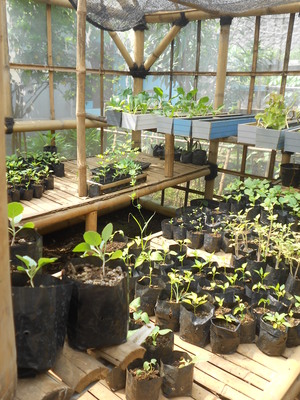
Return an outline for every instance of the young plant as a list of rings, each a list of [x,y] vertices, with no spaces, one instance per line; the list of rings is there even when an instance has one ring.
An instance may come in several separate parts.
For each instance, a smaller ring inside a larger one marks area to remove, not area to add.
[[[274,329],[279,329],[284,326],[285,327],[291,327],[291,326],[287,321],[286,319],[287,315],[288,314],[284,313],[279,314],[278,312],[272,313],[273,312],[268,312],[263,316],[263,320],[269,323],[273,326]]]
[[[19,234],[22,229],[27,229],[25,228],[33,229],[34,227],[34,223],[32,222],[28,222],[22,225],[19,225],[22,220],[23,216],[22,214],[24,210],[24,208],[21,203],[16,202],[12,202],[7,205],[9,225],[8,229],[9,233],[11,236],[11,245],[13,246],[15,243],[17,235]]]
[[[275,297],[276,296],[278,301],[285,296],[286,292],[285,288],[285,284],[280,285],[278,282],[276,286],[269,286],[271,287],[269,288],[274,290]]]
[[[149,278],[149,286],[153,285],[152,284],[153,263],[154,262],[160,262],[164,259],[163,258],[160,252],[161,251],[155,251],[151,249],[147,252],[143,250],[137,258],[135,264],[135,268],[136,268],[141,265],[145,262],[149,262],[149,274],[144,276],[139,280],[141,280],[145,278]]]
[[[234,308],[233,313],[233,315],[238,315],[241,321],[243,321],[245,319],[245,315],[247,311],[247,306],[242,300],[239,296],[237,296],[236,294],[235,299],[238,303],[238,305]]]
[[[173,330],[169,329],[160,329],[159,326],[155,326],[155,327],[149,336],[151,337],[152,341],[152,345],[155,346],[157,345],[157,339],[159,335],[162,336],[166,335],[167,334]]]
[[[141,321],[145,324],[151,323],[149,318],[148,313],[141,310],[139,310],[141,304],[140,303],[140,297],[136,297],[129,305],[130,312],[131,311],[133,311],[133,317],[134,321]]]
[[[176,269],[172,269],[172,272],[168,272],[169,282],[171,286],[170,301],[170,302],[175,301],[175,303],[178,303],[183,300],[183,299],[186,295],[189,289],[190,284],[193,280],[193,279],[191,271],[184,271],[184,275],[183,276],[177,272],[180,272]],[[187,288],[183,287],[185,282],[187,284]]]
[[[270,300],[268,299],[261,298],[258,303],[258,305],[259,307],[262,303],[263,307],[262,305],[263,309],[263,311],[265,314],[267,309],[267,305],[271,304],[270,303]]]
[[[193,308],[193,312],[196,316],[197,310],[201,305],[202,305],[207,303],[208,299],[208,295],[206,295],[198,296],[198,294],[194,292],[192,292],[187,294],[183,300],[185,303],[190,304]]]
[[[257,121],[257,125],[262,127],[271,129],[280,130],[288,127],[288,114],[290,110],[290,107],[286,107],[284,103],[284,96],[281,94],[274,93],[270,93],[264,112],[259,113],[254,117]]]
[[[85,232],[83,236],[84,241],[76,246],[73,250],[73,252],[83,252],[82,257],[86,257],[91,255],[99,258],[102,262],[102,275],[106,276],[105,268],[108,261],[122,258],[122,250],[117,250],[108,254],[106,250],[108,242],[113,236],[113,227],[112,223],[108,223],[103,229],[101,235],[98,232],[90,231]]]
[[[34,287],[34,283],[33,281],[35,276],[41,268],[45,265],[55,262],[58,258],[40,258],[37,262],[30,257],[28,256],[23,256],[17,255],[16,257],[20,260],[25,264],[25,267],[22,266],[18,266],[17,269],[19,271],[24,272],[28,275],[30,282],[31,287]]]
[[[150,377],[156,371],[157,371],[156,365],[157,367],[157,361],[156,359],[152,359],[149,361],[144,361],[142,369],[138,369],[136,372],[136,376],[140,378],[141,379],[146,379]]]

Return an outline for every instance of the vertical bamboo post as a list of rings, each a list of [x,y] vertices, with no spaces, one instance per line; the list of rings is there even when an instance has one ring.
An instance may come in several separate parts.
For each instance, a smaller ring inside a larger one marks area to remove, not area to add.
[[[87,195],[87,176],[86,155],[85,132],[85,80],[86,76],[85,53],[86,23],[86,0],[78,0],[77,15],[77,60],[76,65],[77,85],[76,108],[77,134],[77,155],[78,177],[78,195],[82,197]]]
[[[256,16],[255,29],[254,37],[253,52],[252,66],[251,73],[251,77],[249,89],[248,104],[247,112],[250,113],[252,112],[253,98],[254,95],[255,77],[257,65],[258,53],[259,42],[260,26],[261,17],[259,15],[257,18]]]
[[[85,226],[85,231],[97,231],[97,211],[92,211],[86,215]]]
[[[172,134],[165,134],[165,177],[173,177],[174,169],[174,135]]]
[[[51,67],[53,66],[52,39],[52,31],[51,10],[51,5],[47,4],[46,8],[47,16],[47,38],[48,60],[48,66]],[[52,120],[56,119],[55,118],[54,97],[54,72],[51,70],[49,70],[49,89],[50,111],[50,115]],[[51,141],[51,145],[55,146],[55,136],[53,136],[52,140]],[[55,131],[51,129],[51,134],[54,135]]]
[[[4,125],[5,112],[4,107],[0,106],[0,182],[2,190],[0,192],[0,235],[1,239],[0,244],[1,263],[0,270],[0,314],[1,318],[0,341],[0,398],[7,400],[14,399],[17,379],[15,338],[13,316],[10,275],[9,256],[9,246],[7,224],[7,202],[5,152],[5,123]],[[0,4],[0,20],[1,24],[0,37],[0,105],[6,104],[6,98],[10,93],[6,93],[7,79],[5,72],[5,60],[4,56],[5,48],[5,36],[3,33],[3,26],[7,26],[2,24],[6,17],[5,1]]]
[[[232,18],[228,17],[222,17],[220,20],[220,25],[221,25],[219,41],[218,59],[216,79],[216,88],[214,102],[214,107],[216,108],[222,105],[224,100],[224,95],[226,78],[227,62],[229,42],[230,25],[231,25]],[[217,161],[219,142],[218,140],[211,140],[209,148],[208,161],[216,165]],[[205,198],[211,199],[213,197],[214,185],[214,180],[206,181],[205,190]]]
[[[10,82],[10,74],[9,59],[8,38],[7,31],[6,8],[6,0],[1,3],[2,10],[0,24],[1,34],[3,42],[2,48],[3,56],[2,54],[3,60],[3,83],[4,93],[6,94],[2,100],[3,101],[2,105],[4,105],[4,117],[12,117],[11,89]]]
[[[144,30],[135,30],[134,51],[134,61],[138,68],[139,67],[143,65],[144,57]],[[141,148],[141,132],[140,130],[138,131],[132,131],[132,135],[133,147],[136,148]],[[143,80],[142,78],[134,77],[133,93],[136,94],[140,93],[143,89]]]
[[[104,32],[101,28],[100,33],[100,115],[104,116],[104,108],[105,104],[104,99],[104,71],[103,73],[104,65]],[[104,130],[102,126],[100,132],[100,153],[103,154],[104,150]]]

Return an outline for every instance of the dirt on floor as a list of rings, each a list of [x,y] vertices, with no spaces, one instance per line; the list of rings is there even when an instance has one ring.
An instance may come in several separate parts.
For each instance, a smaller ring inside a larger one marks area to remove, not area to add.
[[[138,220],[141,227],[144,227],[145,223],[151,218],[147,229],[144,236],[159,232],[161,229],[161,220],[165,218],[163,215],[144,209],[138,210],[136,207],[130,206],[110,214],[104,215],[98,218],[98,232],[101,233],[103,229],[110,221],[113,225],[114,232],[118,230],[122,230],[126,236],[130,239],[140,235],[140,229],[134,217]],[[85,229],[84,222],[65,229],[48,234],[43,236],[43,257],[56,257],[59,259],[46,269],[51,273],[62,269],[67,262],[73,258],[79,257],[79,253],[75,253],[72,251],[77,244],[83,242],[83,236]]]

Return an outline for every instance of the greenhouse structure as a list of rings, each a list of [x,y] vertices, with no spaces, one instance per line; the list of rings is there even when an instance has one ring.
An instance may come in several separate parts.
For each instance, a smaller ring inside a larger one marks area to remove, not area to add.
[[[0,180],[4,189],[0,194],[0,253],[2,257],[0,272],[0,400],[6,400],[139,400],[172,398],[202,400],[300,400],[300,1],[276,0],[2,0],[0,8]]]

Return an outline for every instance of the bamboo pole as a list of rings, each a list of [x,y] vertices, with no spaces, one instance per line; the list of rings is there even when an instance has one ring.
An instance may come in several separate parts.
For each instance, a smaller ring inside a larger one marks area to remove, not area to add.
[[[97,211],[93,211],[89,213],[86,216],[85,231],[97,231]]]
[[[51,6],[47,4],[47,10],[46,8],[47,16],[47,38],[48,60],[48,64],[49,66],[53,66],[52,42],[52,31],[51,10]],[[50,113],[51,121],[55,119],[54,97],[54,72],[50,70],[49,71],[49,91],[50,109]],[[52,146],[55,146],[55,135],[54,137],[55,131],[51,129],[51,133],[53,136],[51,143]]]
[[[105,104],[104,97],[104,76],[103,72],[104,62],[104,32],[101,28],[100,41],[100,115],[104,115]],[[100,153],[103,154],[104,150],[104,131],[103,127],[101,127],[100,132]]]
[[[0,106],[0,184],[2,189],[0,192],[0,235],[1,239],[0,244],[1,263],[0,270],[0,314],[1,318],[0,341],[0,398],[7,400],[13,399],[15,394],[17,379],[16,356],[15,339],[10,276],[9,253],[9,245],[7,225],[7,201],[5,151],[5,127],[4,123],[5,113],[4,107]],[[5,60],[4,56],[5,48],[5,37],[3,34],[3,28],[0,32],[0,105],[5,104],[5,99],[6,93],[4,80],[6,75],[4,69]],[[1,28],[6,15],[5,2],[1,2],[0,9],[0,16]]]
[[[59,130],[76,129],[77,124],[75,120],[29,120],[27,121],[15,121],[13,128],[13,132],[27,132],[40,131],[55,130]],[[85,119],[85,127],[87,128],[102,127],[106,127],[107,125],[106,123],[93,120]]]
[[[86,0],[78,0],[77,15],[77,60],[76,65],[77,85],[76,108],[77,134],[77,155],[78,177],[78,195],[82,197],[87,195],[87,173],[86,156],[85,133],[85,80],[86,76],[85,59],[85,47],[86,25]]]
[[[8,38],[7,31],[6,8],[6,0],[0,3],[3,9],[1,15],[1,21],[0,27],[3,40],[3,44],[2,48],[3,54],[3,83],[4,91],[5,95],[3,99],[4,111],[4,117],[12,117],[12,106],[11,97],[10,74],[9,57]]]
[[[151,67],[160,56],[167,47],[177,35],[180,32],[181,28],[180,26],[174,25],[164,38],[161,41],[152,53],[147,59],[144,64],[145,70],[149,70]]]
[[[134,64],[134,63],[130,55],[120,38],[116,32],[109,32],[110,37],[112,38],[118,49],[123,57],[129,68],[132,68]]]
[[[292,39],[294,24],[295,18],[295,14],[291,14],[290,16],[288,28],[286,44],[284,60],[283,66],[282,77],[280,92],[284,97],[285,94],[285,90],[287,77],[290,54]]]
[[[137,67],[139,67],[143,66],[144,56],[144,31],[142,30],[136,30],[134,33],[134,62]],[[143,91],[143,80],[142,78],[134,77],[133,88],[133,92],[135,95]],[[141,131],[139,130],[137,131],[132,131],[132,135],[133,147],[136,148],[141,148]]]
[[[237,15],[237,16],[242,17],[252,16],[267,15],[277,14],[294,13],[300,12],[300,7],[299,2],[294,2],[294,3],[271,7],[266,7],[261,9],[257,9],[244,12]],[[146,14],[145,17],[146,23],[162,23],[160,22],[171,23],[180,18],[180,10],[175,12],[159,12],[152,14]],[[185,11],[186,18],[190,21],[202,19],[213,19],[221,17],[219,14],[196,10],[195,11],[196,6],[192,3],[191,8],[193,9]],[[44,3],[52,5],[59,6],[67,8],[73,8],[68,0],[34,0],[39,3]]]
[[[214,107],[217,108],[223,104],[226,79],[227,59],[228,56],[229,38],[231,19],[225,20],[221,20],[221,25],[219,41],[218,59],[216,81],[216,88],[214,102]],[[214,164],[217,164],[218,148],[219,140],[211,140],[210,143],[209,150],[208,161]],[[214,187],[214,180],[206,181],[205,190],[205,198],[210,199],[213,197]]]
[[[247,112],[250,113],[252,112],[253,100],[254,90],[256,75],[257,64],[258,54],[259,42],[260,26],[261,18],[259,15],[257,18],[256,16],[255,27],[254,40],[253,51],[253,55],[251,73],[251,77],[249,89],[248,103]]]
[[[174,135],[172,134],[165,134],[165,177],[173,177],[174,171]]]

